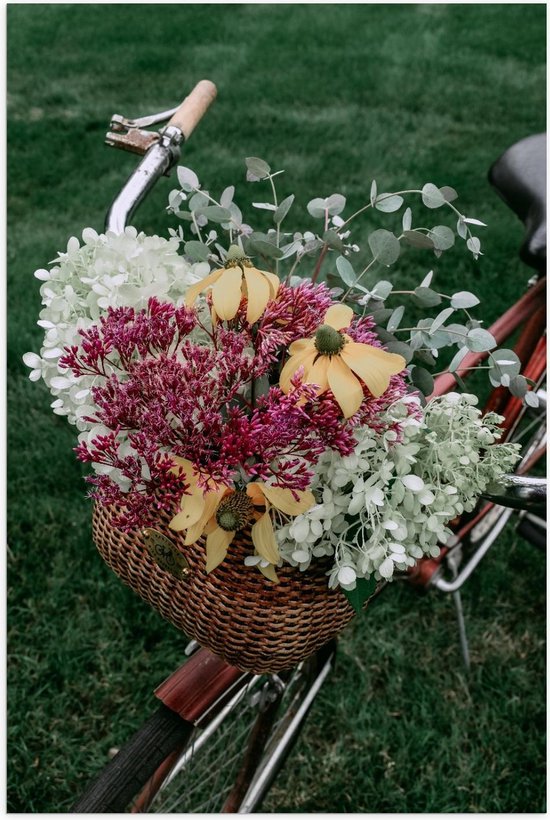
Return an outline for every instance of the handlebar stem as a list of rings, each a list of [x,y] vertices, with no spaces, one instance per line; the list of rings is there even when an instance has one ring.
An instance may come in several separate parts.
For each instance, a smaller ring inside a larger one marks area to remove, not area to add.
[[[131,175],[119,193],[113,201],[108,211],[105,224],[105,230],[119,234],[123,233],[135,211],[161,176],[168,173],[178,161],[180,156],[180,147],[184,139],[182,131],[176,126],[170,125],[162,130],[160,140],[149,149],[136,169]]]

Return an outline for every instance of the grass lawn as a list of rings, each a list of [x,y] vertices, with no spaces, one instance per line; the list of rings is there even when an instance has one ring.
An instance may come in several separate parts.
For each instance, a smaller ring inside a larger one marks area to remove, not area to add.
[[[421,186],[428,181],[457,188],[464,211],[489,224],[482,235],[484,256],[476,263],[456,248],[439,259],[410,251],[391,272],[396,281],[416,284],[432,266],[448,291],[472,288],[480,297],[488,323],[520,292],[529,274],[517,258],[522,228],[490,188],[485,177],[492,161],[514,141],[545,128],[545,8],[544,4],[400,5],[101,5],[8,5],[8,402],[9,424],[8,675],[9,811],[31,813],[66,812],[86,782],[152,709],[151,692],[181,661],[184,638],[121,584],[95,554],[83,470],[73,457],[74,429],[50,411],[46,387],[30,383],[21,356],[41,346],[39,282],[31,276],[87,225],[101,229],[106,208],[136,161],[130,155],[104,150],[103,139],[112,112],[135,116],[171,107],[203,76],[217,83],[219,99],[186,147],[185,160],[209,189],[219,191],[238,180],[236,202],[245,190],[243,157],[259,155],[286,172],[280,183],[281,197],[292,191],[303,209],[310,198],[341,192],[348,198],[349,214],[366,202],[373,177],[382,191]],[[346,631],[341,643],[340,662],[315,705],[305,731],[265,807],[272,812],[541,812],[545,811],[545,576],[541,555],[509,529],[463,592],[472,653],[471,673],[462,670],[452,601],[396,585]],[[165,180],[139,213],[138,228],[164,233],[169,222],[163,212],[171,184]]]

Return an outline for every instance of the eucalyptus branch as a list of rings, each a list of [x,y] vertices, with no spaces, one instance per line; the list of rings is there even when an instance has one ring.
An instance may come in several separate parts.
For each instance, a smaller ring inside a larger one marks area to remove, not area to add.
[[[329,247],[328,243],[325,242],[321,250],[311,281],[315,283],[320,272],[321,268],[323,262]],[[325,219],[324,232],[328,231],[328,221],[329,213],[328,215],[328,208],[325,212]]]
[[[272,190],[274,204],[277,209],[278,206],[278,200],[275,185],[273,181],[273,175],[270,174],[268,178],[270,182]],[[276,243],[278,249],[280,245],[280,223],[277,223],[276,228]],[[276,262],[275,269],[277,276],[279,272],[279,261],[277,258]]]
[[[350,293],[357,285],[361,279],[368,271],[376,261],[376,256],[371,261],[359,275],[353,285],[348,288],[348,289],[342,298],[345,300]]]
[[[296,258],[287,275],[285,280],[285,284],[289,282],[291,277],[295,270],[302,260],[303,256],[300,256],[296,255]]]
[[[204,244],[204,240],[202,236],[200,228],[196,219],[195,212],[191,211],[191,215],[194,226],[195,226],[196,232],[200,242]]]
[[[369,209],[369,208],[373,207],[373,203],[368,203],[346,219],[343,223],[339,228],[340,231],[345,227],[354,219],[362,213]],[[422,191],[415,189],[406,190],[395,192],[388,193],[386,197],[381,197],[379,201],[383,201],[384,198],[388,198],[391,196],[399,196],[405,194],[422,193]]]

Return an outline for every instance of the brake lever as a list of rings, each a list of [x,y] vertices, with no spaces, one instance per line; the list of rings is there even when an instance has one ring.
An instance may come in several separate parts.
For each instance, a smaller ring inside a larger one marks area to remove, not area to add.
[[[110,130],[106,135],[105,141],[108,146],[117,148],[141,155],[145,154],[153,144],[159,141],[160,133],[143,130],[146,128],[169,120],[179,108],[175,108],[148,116],[132,119],[116,114],[111,117]]]
[[[116,114],[111,118],[110,127],[113,131],[117,131],[125,129],[142,128],[146,128],[168,120],[174,115],[178,108],[177,106],[169,110],[155,114],[134,119],[127,118],[122,115]]]

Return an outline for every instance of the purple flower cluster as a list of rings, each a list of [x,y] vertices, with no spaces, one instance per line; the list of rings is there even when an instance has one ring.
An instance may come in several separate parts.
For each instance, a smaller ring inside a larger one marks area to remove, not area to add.
[[[82,343],[67,350],[60,363],[76,376],[95,376],[95,385],[91,390],[95,413],[84,420],[107,428],[108,434],[84,439],[76,450],[79,459],[101,466],[89,480],[94,486],[92,495],[104,504],[118,504],[124,511],[118,522],[126,528],[153,523],[157,509],[173,509],[187,488],[171,470],[174,456],[190,460],[195,466],[205,489],[214,482],[232,486],[239,475],[302,491],[309,486],[319,457],[328,446],[345,456],[354,450],[353,423],[342,419],[340,409],[330,392],[318,397],[313,386],[300,384],[299,373],[293,382],[294,389],[286,396],[278,386],[269,386],[264,394],[255,397],[250,385],[263,376],[276,385],[281,354],[293,340],[313,335],[332,301],[326,286],[305,284],[293,289],[282,285],[277,300],[270,303],[260,321],[252,329],[242,316],[208,330],[209,344],[195,342],[192,333],[198,326],[196,311],[151,299],[146,310],[137,312],[132,308],[109,309],[96,326],[81,331]]]
[[[274,362],[279,352],[298,339],[311,337],[323,321],[324,315],[333,302],[328,289],[324,284],[313,284],[309,282],[304,282],[295,287],[280,286],[277,299],[269,302],[264,313],[259,322],[255,338],[256,355],[262,361],[269,359]]]

